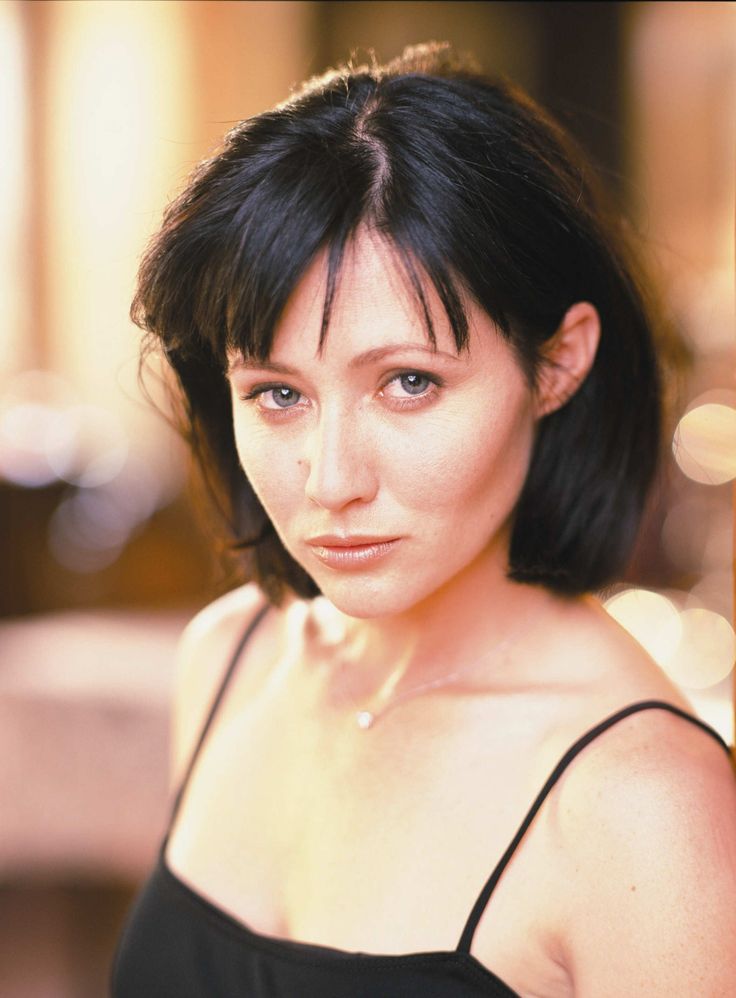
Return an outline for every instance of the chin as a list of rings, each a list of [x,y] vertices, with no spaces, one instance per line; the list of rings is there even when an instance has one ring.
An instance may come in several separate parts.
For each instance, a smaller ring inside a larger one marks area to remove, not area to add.
[[[405,602],[399,605],[397,599],[387,592],[379,593],[371,593],[347,592],[341,587],[328,587],[322,588],[322,594],[342,613],[354,619],[373,619],[393,615],[409,608],[413,604]]]
[[[409,611],[435,592],[438,587],[422,586],[408,586],[405,579],[383,580],[374,579],[359,581],[352,577],[339,580],[314,579],[323,596],[342,613],[356,619],[372,619],[389,617]]]
[[[315,574],[312,577],[319,588],[321,595],[342,613],[360,620],[367,620],[374,617],[385,617],[409,608],[413,601],[407,598],[406,590],[402,594],[400,586],[377,583],[375,579],[360,581],[354,578],[336,579],[326,579]]]

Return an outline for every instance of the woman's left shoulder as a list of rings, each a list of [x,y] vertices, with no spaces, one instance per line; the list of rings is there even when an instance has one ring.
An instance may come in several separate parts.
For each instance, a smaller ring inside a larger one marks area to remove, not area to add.
[[[587,788],[610,783],[621,793],[635,794],[638,789],[654,793],[656,788],[675,794],[698,790],[703,794],[717,789],[721,782],[736,793],[733,768],[721,742],[691,719],[699,720],[683,693],[637,641],[595,601],[580,601],[565,622],[569,670],[587,678],[579,685],[572,681],[571,708],[559,734],[565,738],[596,727],[598,723],[616,717],[615,722],[589,743],[566,775],[567,794],[580,794],[582,800],[588,800]],[[626,707],[652,701],[665,705],[625,712]],[[575,634],[575,642],[570,641],[568,634]]]
[[[594,809],[617,825],[638,819],[652,822],[688,802],[700,804],[699,812],[730,813],[736,834],[736,778],[732,761],[719,740],[690,719],[664,707],[647,706],[622,717],[590,742],[571,766],[562,790],[565,803],[583,817],[588,809]],[[682,703],[673,703],[674,708],[682,709]],[[698,719],[692,710],[687,710],[691,717]]]
[[[570,899],[568,944],[581,994],[700,994],[712,996],[732,994],[736,966],[736,775],[722,744],[696,724],[666,709],[646,709],[625,716],[585,747],[562,780],[556,811],[557,830],[567,873]]]

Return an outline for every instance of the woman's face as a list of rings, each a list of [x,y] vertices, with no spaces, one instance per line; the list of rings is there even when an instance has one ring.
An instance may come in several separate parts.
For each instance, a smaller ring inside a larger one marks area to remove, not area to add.
[[[287,550],[340,611],[364,618],[399,613],[486,568],[502,576],[506,566],[511,517],[528,469],[535,427],[534,398],[511,348],[482,309],[469,305],[470,351],[458,355],[449,321],[432,287],[426,289],[437,337],[437,352],[433,352],[420,311],[389,246],[364,232],[346,252],[323,354],[317,357],[326,274],[325,254],[319,255],[296,288],[278,324],[269,361],[263,368],[244,365],[239,354],[230,357],[236,443],[242,467]],[[393,544],[333,552],[320,535],[336,535],[347,540],[356,535],[392,540]]]

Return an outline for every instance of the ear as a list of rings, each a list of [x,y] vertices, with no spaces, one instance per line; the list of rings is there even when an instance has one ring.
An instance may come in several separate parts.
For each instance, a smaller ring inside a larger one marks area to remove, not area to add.
[[[536,416],[540,418],[562,407],[576,392],[588,374],[594,361],[600,337],[600,319],[596,309],[590,302],[578,302],[568,309],[555,333],[542,345],[536,390]]]

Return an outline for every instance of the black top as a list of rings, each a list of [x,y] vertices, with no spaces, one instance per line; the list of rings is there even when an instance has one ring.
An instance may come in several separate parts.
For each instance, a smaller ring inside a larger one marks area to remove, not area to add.
[[[478,896],[454,950],[388,955],[344,951],[331,947],[282,939],[256,932],[197,893],[178,878],[166,864],[165,851],[182,796],[205,739],[248,638],[266,612],[266,606],[256,616],[239,642],[208,716],[174,802],[169,826],[153,871],[134,902],[118,945],[112,969],[112,998],[372,998],[520,998],[514,991],[470,954],[474,932],[499,879],[550,790],[577,754],[608,728],[633,713],[648,709],[665,709],[699,726],[730,752],[722,738],[705,723],[669,703],[653,700],[636,702],[611,715],[578,739],[559,761],[535,799],[521,825]]]

